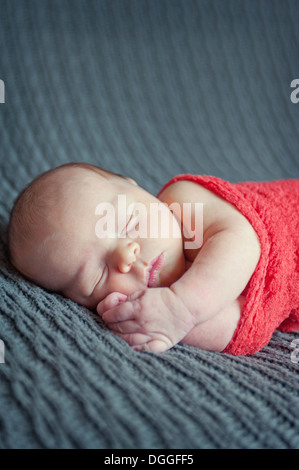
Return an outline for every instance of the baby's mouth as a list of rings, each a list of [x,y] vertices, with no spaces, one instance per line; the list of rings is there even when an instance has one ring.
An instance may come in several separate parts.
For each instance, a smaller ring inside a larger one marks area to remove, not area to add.
[[[146,274],[147,278],[147,285],[149,288],[154,287],[156,286],[159,278],[159,273],[163,266],[165,260],[163,252],[153,260],[150,265],[149,269],[148,269]]]

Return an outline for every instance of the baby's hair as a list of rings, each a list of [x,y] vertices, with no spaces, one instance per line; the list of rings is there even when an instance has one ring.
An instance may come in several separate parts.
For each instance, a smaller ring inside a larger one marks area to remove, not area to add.
[[[94,172],[104,177],[106,173],[117,176],[122,176],[117,174],[101,169],[90,164],[77,162],[65,164],[53,169],[48,170],[40,175],[25,187],[20,193],[15,200],[11,211],[8,229],[8,248],[10,260],[16,266],[15,254],[18,247],[22,246],[31,240],[34,234],[34,230],[46,223],[48,211],[54,208],[59,203],[61,196],[61,189],[62,185],[59,176],[60,171],[69,168],[79,168]],[[76,178],[81,178],[81,174],[72,173],[72,178],[68,181],[63,181],[63,190],[73,190],[73,184]]]

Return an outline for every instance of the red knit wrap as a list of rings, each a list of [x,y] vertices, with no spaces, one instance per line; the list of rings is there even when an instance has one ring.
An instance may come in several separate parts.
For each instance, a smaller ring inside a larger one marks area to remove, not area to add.
[[[166,184],[160,192],[175,181],[186,180],[196,182],[235,206],[248,220],[258,235],[261,247],[261,255],[257,266],[245,290],[246,294],[246,300],[236,329],[230,342],[223,352],[235,355],[247,355],[255,353],[268,344],[274,331],[278,329],[285,332],[299,330],[299,192],[299,180],[282,180],[271,182],[248,182],[232,184],[217,177],[186,174],[174,177]]]

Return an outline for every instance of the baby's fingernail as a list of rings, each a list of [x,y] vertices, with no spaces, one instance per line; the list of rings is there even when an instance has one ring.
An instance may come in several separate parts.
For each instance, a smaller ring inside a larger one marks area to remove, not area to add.
[[[121,303],[126,301],[127,299],[127,295],[123,294],[118,294],[117,299],[114,300],[117,300],[117,303]]]
[[[97,309],[97,313],[101,316],[102,316],[102,313],[98,307]]]

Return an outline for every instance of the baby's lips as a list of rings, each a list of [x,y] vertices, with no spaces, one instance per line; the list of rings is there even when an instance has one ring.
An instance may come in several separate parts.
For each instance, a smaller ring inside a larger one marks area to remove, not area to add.
[[[100,316],[106,311],[111,309],[115,307],[120,303],[125,302],[127,299],[127,295],[117,292],[113,292],[109,294],[98,304],[97,309],[97,311]]]

